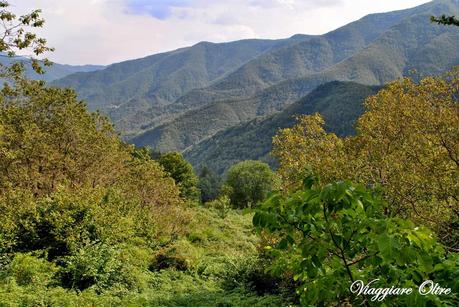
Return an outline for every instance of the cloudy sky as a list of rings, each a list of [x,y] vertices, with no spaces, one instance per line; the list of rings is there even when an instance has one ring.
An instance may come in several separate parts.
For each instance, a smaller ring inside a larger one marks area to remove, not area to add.
[[[41,33],[56,50],[49,58],[59,63],[76,64],[107,64],[137,58],[194,44],[200,41],[222,42],[247,38],[286,38],[298,33],[309,34],[321,34],[371,13],[382,12],[413,7],[430,1],[422,0],[198,0],[18,0],[9,0],[15,12],[22,13],[35,8],[41,8],[47,21]]]

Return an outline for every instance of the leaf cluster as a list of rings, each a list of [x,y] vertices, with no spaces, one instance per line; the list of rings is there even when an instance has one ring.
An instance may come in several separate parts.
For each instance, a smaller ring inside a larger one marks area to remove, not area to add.
[[[2,28],[0,36],[0,50],[1,56],[15,57],[19,53],[23,54],[28,51],[32,52],[31,61],[32,70],[40,74],[44,74],[43,65],[48,66],[52,63],[47,59],[38,60],[37,57],[45,53],[54,51],[54,48],[47,46],[47,40],[34,33],[35,29],[43,27],[45,21],[41,16],[41,10],[34,10],[27,14],[18,16],[11,11],[9,1],[0,1],[0,20]],[[18,78],[21,77],[24,68],[21,62],[16,62],[10,66],[0,65],[0,77]]]
[[[458,274],[456,267],[458,259],[454,254],[448,259],[442,246],[438,243],[431,231],[423,227],[416,227],[412,222],[397,218],[385,218],[383,202],[378,194],[361,186],[345,182],[338,182],[321,186],[314,177],[307,177],[301,189],[286,196],[276,192],[256,210],[253,222],[258,229],[265,230],[277,235],[278,239],[275,245],[265,247],[277,258],[272,269],[279,274],[291,272],[300,284],[297,289],[302,305],[313,306],[335,304],[375,304],[379,302],[368,296],[350,294],[350,285],[357,280],[368,282],[375,279],[379,279],[377,287],[413,287],[415,292],[423,280],[432,279],[451,288],[457,293],[459,284],[452,278]],[[433,303],[439,305],[443,302],[453,302],[457,297],[422,296],[414,293],[408,296],[391,296],[384,299],[385,304],[417,306]]]

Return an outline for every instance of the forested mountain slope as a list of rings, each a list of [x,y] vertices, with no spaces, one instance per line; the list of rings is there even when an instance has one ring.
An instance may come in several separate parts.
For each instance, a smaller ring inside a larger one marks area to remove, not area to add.
[[[350,81],[370,85],[380,85],[408,74],[414,69],[422,75],[439,73],[459,63],[459,29],[430,23],[430,15],[459,15],[459,2],[455,0],[437,0],[411,9],[370,15],[326,34],[316,36],[298,35],[282,40],[247,40],[217,44],[203,42],[190,47],[111,65],[100,71],[74,74],[54,82],[53,85],[74,87],[81,98],[86,100],[91,110],[98,109],[109,115],[124,138],[137,145],[148,146],[161,151],[180,150],[192,150],[193,146],[221,131],[254,119],[278,112],[307,94],[319,85],[335,80]]]
[[[168,106],[190,90],[207,86],[213,81],[221,77],[267,50],[288,43],[309,38],[307,36],[298,36],[289,40],[245,40],[228,43],[215,44],[208,42],[202,42],[190,47],[111,65],[104,70],[93,73],[82,73],[72,75],[57,81],[54,85],[75,88],[81,98],[86,100],[91,110],[99,109],[109,115],[121,131],[126,132],[132,130],[138,131],[142,125],[154,119],[161,120],[161,115],[165,114]]]
[[[363,113],[363,102],[367,97],[376,93],[380,87],[364,85],[352,82],[344,82],[334,81],[320,86],[305,97],[289,106],[283,111],[263,119],[259,118],[223,131],[191,148],[189,151],[185,151],[185,156],[198,168],[206,166],[222,174],[230,166],[239,161],[250,159],[254,160],[261,159],[274,163],[269,155],[272,145],[272,138],[279,129],[293,126],[295,122],[295,117],[304,114],[311,114],[318,112],[324,116],[326,123],[326,129],[341,136],[352,134],[354,121]]]
[[[275,84],[282,81],[303,76],[322,71],[352,56],[374,41],[383,33],[391,27],[399,23],[405,18],[424,11],[426,7],[422,6],[416,8],[394,12],[370,15],[323,35],[314,37],[308,40],[284,47],[269,53],[264,54],[246,64],[227,77],[207,88],[202,90],[203,95],[210,91],[221,92],[223,97],[246,97]],[[194,94],[190,98],[184,96],[178,102],[187,104],[189,100],[194,100]]]

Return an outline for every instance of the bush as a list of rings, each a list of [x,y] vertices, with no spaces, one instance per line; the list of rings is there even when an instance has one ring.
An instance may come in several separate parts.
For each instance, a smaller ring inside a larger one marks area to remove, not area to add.
[[[228,196],[224,195],[214,200],[205,203],[206,208],[212,208],[216,210],[221,218],[225,218],[230,210],[231,208],[231,202]]]
[[[16,284],[20,286],[39,285],[46,287],[47,285],[51,284],[54,276],[58,269],[54,264],[48,262],[44,259],[38,258],[29,253],[25,254],[21,253],[16,253],[10,264],[7,267],[6,271],[1,272],[2,275],[1,279],[9,278],[13,279]]]
[[[62,283],[64,287],[73,289],[84,290],[94,285],[99,292],[103,289],[108,289],[123,281],[122,270],[123,264],[120,259],[118,250],[104,244],[97,243],[91,244],[79,249],[74,254],[58,259],[62,268],[60,272]]]

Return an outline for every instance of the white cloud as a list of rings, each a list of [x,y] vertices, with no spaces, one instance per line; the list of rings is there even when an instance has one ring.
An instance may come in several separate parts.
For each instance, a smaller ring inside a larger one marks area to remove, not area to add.
[[[59,63],[79,64],[91,63],[98,64],[106,64],[136,58],[193,44],[203,40],[219,42],[248,38],[284,38],[298,33],[311,34],[318,34],[327,32],[370,13],[394,10],[411,7],[427,2],[426,0],[390,0],[380,1],[358,0],[234,0],[230,1],[214,0],[52,0],[12,0],[15,11],[24,12],[37,8],[43,9],[46,24],[41,33],[56,50],[49,58]]]
[[[335,6],[341,4],[344,0],[253,0],[249,1],[249,5],[265,8],[277,8],[282,7],[291,9],[302,8],[313,8],[331,6]]]

